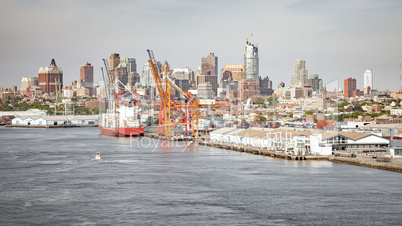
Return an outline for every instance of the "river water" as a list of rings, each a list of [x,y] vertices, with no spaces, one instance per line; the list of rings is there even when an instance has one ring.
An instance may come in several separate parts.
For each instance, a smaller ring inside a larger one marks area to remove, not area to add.
[[[0,127],[0,225],[89,225],[100,224],[123,225],[264,225],[298,225],[302,224],[327,225],[400,225],[402,212],[402,174],[388,171],[322,161],[291,161],[242,153],[180,142],[169,142],[146,138],[117,138],[100,135],[98,128],[34,129],[12,128]],[[94,161],[95,152],[101,152],[102,160]]]

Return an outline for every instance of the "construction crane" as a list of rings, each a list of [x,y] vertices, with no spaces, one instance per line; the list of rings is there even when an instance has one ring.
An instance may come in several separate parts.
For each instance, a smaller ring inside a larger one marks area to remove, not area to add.
[[[189,92],[185,92],[179,87],[166,75],[159,74],[153,52],[152,50],[147,49],[149,57],[148,63],[153,75],[157,89],[161,99],[159,115],[159,134],[169,137],[171,137],[171,127],[177,125],[184,125],[186,134],[190,134],[194,136],[198,135],[199,108],[207,108],[216,107],[219,105],[206,104],[202,104],[199,99],[194,96]],[[180,97],[178,101],[174,100],[171,94],[171,90],[179,93]]]
[[[246,43],[249,44],[247,43],[251,43],[251,39],[253,35],[252,33],[249,37],[249,38],[246,39]]]

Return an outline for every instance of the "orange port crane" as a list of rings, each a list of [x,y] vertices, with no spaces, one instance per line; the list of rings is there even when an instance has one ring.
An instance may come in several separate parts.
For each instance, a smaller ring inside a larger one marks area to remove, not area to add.
[[[147,49],[149,57],[148,63],[153,75],[157,89],[161,99],[159,115],[159,134],[169,137],[171,137],[171,126],[184,125],[186,134],[190,134],[197,137],[198,133],[199,108],[206,108],[217,107],[217,105],[209,104],[202,104],[199,99],[194,96],[189,92],[185,92],[180,88],[166,75],[161,75],[157,67],[153,52],[152,50]],[[179,95],[179,98],[175,100],[171,94],[176,91]]]

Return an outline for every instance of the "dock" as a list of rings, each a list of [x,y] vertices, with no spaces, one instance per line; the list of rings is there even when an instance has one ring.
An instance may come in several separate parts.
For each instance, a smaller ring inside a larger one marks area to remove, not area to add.
[[[270,150],[266,148],[262,148],[249,146],[241,146],[236,144],[226,143],[222,143],[210,141],[208,137],[200,137],[180,136],[168,137],[162,136],[156,133],[143,133],[144,137],[147,137],[157,139],[173,141],[198,141],[198,144],[201,145],[207,146],[240,152],[244,152],[256,155],[262,155],[274,158],[278,158],[287,160],[298,161],[329,161],[335,163],[340,163],[373,168],[398,172],[402,173],[402,165],[394,164],[388,161],[368,161],[361,158],[348,157],[338,156],[325,156],[315,155],[297,156],[280,151]]]
[[[213,142],[209,140],[201,140],[197,142],[201,145],[214,147],[219,148],[241,152],[244,152],[256,155],[262,155],[277,158],[300,161],[307,160],[328,160],[330,156],[296,156],[289,154],[284,153],[282,152],[278,152],[274,150],[269,150],[265,148],[254,147],[248,146],[242,146],[234,144],[226,143],[221,143]]]

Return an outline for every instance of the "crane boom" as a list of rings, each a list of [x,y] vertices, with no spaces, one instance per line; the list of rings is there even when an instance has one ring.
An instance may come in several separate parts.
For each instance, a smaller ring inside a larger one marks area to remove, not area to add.
[[[148,63],[150,67],[155,81],[156,87],[159,93],[161,100],[159,115],[159,133],[171,137],[171,125],[181,124],[185,125],[186,132],[194,136],[198,134],[198,129],[199,107],[217,107],[217,105],[201,104],[199,99],[191,95],[191,93],[184,91],[174,83],[170,77],[166,75],[161,75],[156,65],[156,61],[152,50],[147,49],[149,57]],[[171,94],[171,90],[176,91],[182,99],[177,101],[174,100]]]

